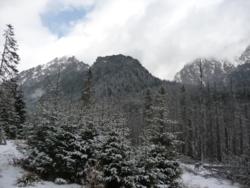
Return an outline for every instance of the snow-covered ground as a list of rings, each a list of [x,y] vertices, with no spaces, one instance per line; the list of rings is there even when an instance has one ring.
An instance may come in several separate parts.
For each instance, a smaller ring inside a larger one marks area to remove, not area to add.
[[[22,175],[26,173],[23,169],[11,165],[13,158],[21,158],[22,154],[17,150],[16,145],[14,141],[8,141],[6,145],[0,145],[0,188],[17,188],[16,182],[18,178],[22,177]],[[194,165],[180,164],[183,170],[182,181],[184,185],[188,188],[240,188],[240,185],[236,184],[233,184],[229,181],[211,177],[207,177],[210,172],[204,169],[196,170],[194,169]],[[75,184],[67,185],[57,185],[52,182],[47,182],[43,181],[35,184],[33,187],[26,187],[29,188],[81,188],[81,186]]]
[[[24,170],[18,167],[11,165],[13,159],[16,158],[21,158],[22,154],[16,149],[16,145],[14,141],[9,141],[8,140],[7,145],[0,145],[0,188],[15,188],[17,187],[16,182],[18,178],[22,177],[22,175],[26,173]],[[26,187],[29,188],[81,188],[81,186],[73,184],[69,185],[57,185],[51,182],[47,182],[43,181],[39,183],[37,183],[31,187]]]
[[[230,182],[232,181],[216,178],[209,176],[212,173],[205,169],[199,169],[199,170],[194,168],[194,165],[181,164],[182,170],[183,168],[182,180],[184,185],[188,188],[239,188],[242,187],[238,184]]]

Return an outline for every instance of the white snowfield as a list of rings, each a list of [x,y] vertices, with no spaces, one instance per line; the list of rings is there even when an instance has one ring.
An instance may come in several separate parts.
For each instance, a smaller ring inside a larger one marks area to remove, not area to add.
[[[211,172],[207,171],[208,170],[202,168],[198,169],[195,169],[194,165],[181,164],[182,170],[183,168],[182,180],[183,184],[188,188],[238,188],[242,187],[238,184],[230,182],[232,181],[227,180],[210,177],[204,177],[211,174]],[[196,173],[191,173],[194,172]]]
[[[16,167],[10,164],[14,158],[21,158],[22,154],[16,149],[16,146],[14,141],[7,141],[7,145],[0,145],[0,188],[17,188],[16,182],[18,178],[22,177],[22,175],[26,173],[25,172],[24,170],[18,167]],[[75,184],[65,185],[58,185],[51,182],[41,181],[43,182],[36,183],[34,186],[30,187],[25,187],[28,188],[83,188],[80,186]]]
[[[25,172],[22,168],[16,167],[11,164],[13,158],[21,158],[22,154],[17,150],[16,145],[14,141],[8,141],[6,145],[0,145],[0,188],[17,188],[16,182],[18,178],[22,177]],[[182,181],[186,188],[240,188],[240,185],[236,184],[232,184],[230,181],[218,179],[210,177],[211,178],[206,178],[203,176],[209,174],[209,172],[203,169],[196,171],[194,169],[194,165],[181,164],[184,172],[182,176]],[[37,183],[31,187],[26,188],[84,188],[76,184],[64,185],[58,185],[51,182],[41,181],[43,182]],[[192,173],[193,170],[195,173]]]

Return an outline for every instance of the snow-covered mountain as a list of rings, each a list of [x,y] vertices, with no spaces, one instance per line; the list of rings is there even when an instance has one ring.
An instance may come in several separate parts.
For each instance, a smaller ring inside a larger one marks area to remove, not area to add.
[[[19,82],[23,89],[25,98],[29,105],[37,101],[40,97],[46,93],[51,84],[55,83],[56,79],[60,78],[60,84],[63,94],[67,95],[71,94],[71,97],[76,97],[80,95],[80,91],[82,87],[82,83],[84,79],[84,76],[89,67],[90,66],[78,60],[74,57],[68,57],[56,58],[46,64],[35,67],[22,72],[19,75]]]
[[[185,84],[198,85],[201,83],[201,76],[202,78],[202,82],[204,85],[217,83],[218,84],[226,82],[227,76],[235,69],[234,65],[228,62],[228,61],[213,59],[215,58],[199,58],[188,64],[184,66],[184,67],[181,71],[177,73],[175,77],[175,81]]]
[[[119,97],[140,92],[146,88],[156,86],[162,83],[161,80],[153,76],[141,65],[139,61],[128,56],[120,55],[112,55],[114,56],[99,57],[91,67],[88,65],[78,60],[74,57],[68,57],[56,58],[48,63],[43,65],[38,66],[22,72],[19,75],[19,81],[23,88],[25,99],[28,104],[34,104],[41,96],[45,95],[50,85],[56,82],[56,81],[60,76],[60,86],[65,97],[70,97],[74,99],[79,98],[85,82],[87,74],[87,70],[91,68],[93,76],[94,92],[97,97],[110,96],[115,96]]]
[[[141,65],[139,61],[129,56],[119,55],[112,55],[114,56],[98,57],[96,61],[91,68],[93,73],[95,88],[97,96],[110,96],[108,95],[117,96],[122,96],[130,94],[139,92],[149,87],[152,87],[160,84],[161,80],[151,75],[148,70],[147,70]]]

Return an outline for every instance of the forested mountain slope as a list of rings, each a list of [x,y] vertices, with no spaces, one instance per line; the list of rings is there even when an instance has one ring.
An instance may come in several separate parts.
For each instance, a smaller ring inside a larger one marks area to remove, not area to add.
[[[97,98],[114,96],[117,97],[122,97],[140,92],[146,88],[158,86],[161,84],[161,80],[153,76],[141,65],[139,61],[131,57],[122,55],[112,55],[114,56],[98,57],[95,63],[91,67],[78,60],[74,57],[70,57],[56,58],[50,62],[44,65],[40,65],[31,69],[24,71],[19,74],[19,81],[23,89],[25,98],[27,103],[30,104],[37,102],[39,98],[45,95],[49,87],[58,81],[59,83],[62,94],[65,98],[75,100],[80,98],[85,83],[87,72],[90,69],[92,73],[93,77],[92,83],[94,87],[94,94]]]
[[[25,100],[29,106],[38,101],[42,96],[48,92],[48,89],[58,81],[60,82],[61,91],[65,97],[70,98],[79,98],[82,87],[82,83],[84,80],[86,75],[86,71],[90,66],[78,60],[74,57],[68,57],[56,58],[46,64],[42,65],[26,70],[22,72],[18,75],[19,79],[19,82],[22,87],[24,94]]]
[[[96,61],[91,68],[93,75],[93,81],[97,96],[125,96],[131,93],[137,93],[147,88],[157,86],[161,84],[161,80],[151,75],[148,70],[147,70],[141,65],[139,61],[129,56],[119,55],[112,55],[114,56],[98,57]]]

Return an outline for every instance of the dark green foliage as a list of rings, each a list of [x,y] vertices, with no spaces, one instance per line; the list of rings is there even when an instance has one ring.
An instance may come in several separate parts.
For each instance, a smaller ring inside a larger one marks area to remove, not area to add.
[[[16,40],[14,38],[14,29],[12,25],[7,25],[6,29],[4,32],[4,46],[1,58],[0,71],[0,86],[1,84],[0,91],[0,125],[2,130],[3,128],[6,133],[7,137],[13,139],[20,135],[22,131],[22,127],[25,120],[25,114],[24,109],[25,105],[20,94],[22,90],[18,89],[17,80],[17,71],[16,67],[20,60],[19,56],[17,53],[18,48]]]
[[[113,130],[107,135],[107,139],[102,146],[102,147],[99,154],[100,154],[99,162],[101,167],[101,169],[103,172],[103,181],[106,188],[111,188],[115,187],[118,188],[123,187],[130,188],[128,187],[133,187],[133,177],[132,164],[129,160],[130,152],[128,145],[124,142],[122,138],[121,133],[115,132],[115,130]]]
[[[38,120],[40,123],[36,128],[35,134],[28,140],[30,154],[29,155],[24,162],[24,167],[33,171],[40,175],[42,178],[49,179],[63,178],[71,182],[75,182],[80,183],[85,177],[85,167],[88,161],[93,157],[94,151],[94,137],[96,136],[96,132],[92,125],[84,124],[73,126],[70,124],[74,122],[74,119],[71,123],[67,118],[60,116],[60,113],[52,116],[45,112],[43,118]]]
[[[2,98],[4,101],[1,111],[0,116],[1,114],[1,118],[4,123],[5,124],[4,129],[8,138],[14,139],[18,137],[18,138],[22,138],[24,133],[23,132],[23,128],[25,121],[25,104],[22,97],[22,92],[20,88],[18,88],[17,82],[18,81],[14,78],[7,81],[5,81],[3,86],[5,87],[4,91],[6,95]]]

